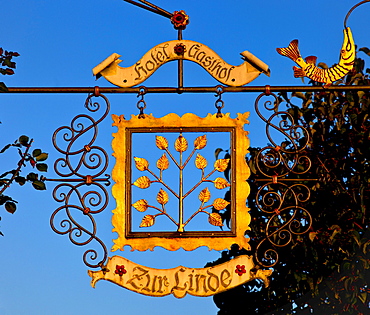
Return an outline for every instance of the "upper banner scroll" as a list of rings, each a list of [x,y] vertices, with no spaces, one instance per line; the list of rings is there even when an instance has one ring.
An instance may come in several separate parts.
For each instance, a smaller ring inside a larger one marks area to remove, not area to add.
[[[119,59],[120,55],[114,53],[93,69],[93,74],[98,78],[102,76],[113,84],[122,87],[131,87],[139,84],[143,82],[148,78],[162,65],[170,61],[177,60],[187,60],[195,62],[201,66],[212,76],[222,84],[230,86],[242,86],[252,81],[262,73],[269,75],[270,71],[267,65],[248,51],[241,52],[241,56],[244,61],[240,66],[234,66],[227,63],[223,60],[212,50],[208,47],[198,42],[187,40],[174,40],[159,44],[151,49],[138,61],[130,67],[124,68],[118,65],[122,60]]]

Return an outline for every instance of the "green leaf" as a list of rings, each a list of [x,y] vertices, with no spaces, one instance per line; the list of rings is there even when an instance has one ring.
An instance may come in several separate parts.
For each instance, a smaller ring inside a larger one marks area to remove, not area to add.
[[[20,185],[22,186],[26,183],[26,179],[23,177],[19,176],[14,179],[15,181],[16,182]]]
[[[46,153],[42,153],[37,156],[36,157],[36,161],[44,161],[48,158],[48,154]]]
[[[217,160],[220,153],[220,152],[224,151],[220,148],[218,148],[216,149],[214,155],[215,153],[215,159]]]
[[[6,151],[11,145],[12,144],[10,144],[6,145],[3,149],[1,149],[0,153],[2,153]]]
[[[34,151],[33,149],[32,156],[35,157],[39,156],[39,155],[43,152],[39,149],[35,149]]]
[[[363,246],[363,253],[366,254],[367,252],[367,248],[370,244],[370,240],[366,242]]]
[[[43,172],[47,172],[48,169],[48,165],[44,163],[38,163],[40,164],[36,164],[36,167],[38,171]]]
[[[30,137],[24,135],[20,136],[18,140],[20,144],[24,145],[25,146],[29,145],[28,144],[29,138]]]
[[[361,246],[360,238],[361,238],[358,232],[359,231],[354,230],[352,231],[351,232],[353,236],[353,240],[354,239],[358,246]]]
[[[3,66],[10,67],[12,66],[12,63],[10,59],[6,58],[3,63]]]
[[[28,178],[26,179],[32,182],[38,179],[38,174],[34,173],[29,173],[26,178]]]
[[[292,92],[291,96],[293,97],[297,97],[303,100],[306,100],[306,95],[301,92]]]
[[[366,303],[367,296],[367,292],[363,292],[358,295],[358,296],[361,302],[364,304]]]
[[[0,195],[0,205],[2,205],[7,202],[10,201],[12,201],[12,198],[8,197],[10,196]]]
[[[37,180],[36,180],[32,182],[33,187],[37,190],[46,190],[46,186],[44,182]]]
[[[13,202],[7,202],[5,205],[5,207],[6,211],[7,211],[12,214],[16,211],[16,204]]]

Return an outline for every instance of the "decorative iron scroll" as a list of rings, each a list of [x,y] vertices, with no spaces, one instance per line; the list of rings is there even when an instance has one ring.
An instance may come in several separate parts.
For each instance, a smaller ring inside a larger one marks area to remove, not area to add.
[[[80,246],[86,245],[93,241],[97,242],[101,248],[102,254],[94,249],[88,249],[83,256],[83,261],[88,267],[95,268],[103,265],[107,259],[107,248],[101,239],[96,236],[97,229],[94,215],[102,212],[108,206],[109,194],[103,185],[110,185],[108,174],[102,175],[106,172],[108,165],[108,156],[104,148],[94,145],[98,132],[98,124],[102,122],[108,114],[110,109],[109,101],[105,96],[100,94],[96,87],[94,93],[89,95],[85,102],[85,107],[92,113],[99,113],[103,112],[97,120],[86,114],[80,114],[72,119],[70,126],[62,126],[55,131],[52,139],[55,149],[65,156],[56,160],[54,164],[54,170],[60,179],[46,179],[50,181],[61,182],[53,189],[53,196],[56,201],[64,204],[53,212],[50,221],[51,227],[56,233],[69,236],[70,241],[74,244]],[[93,97],[101,97],[104,102],[104,109],[97,101],[93,102]],[[58,142],[64,142],[64,147],[60,146]]]
[[[311,179],[302,178],[310,169],[312,164],[310,159],[306,153],[310,135],[304,127],[298,124],[293,112],[279,110],[281,102],[277,96],[267,91],[258,96],[255,102],[255,109],[257,114],[266,124],[266,134],[270,144],[254,152],[250,165],[252,172],[258,175],[255,180],[258,188],[255,197],[256,207],[266,215],[266,224],[263,238],[256,247],[255,256],[257,262],[264,267],[273,267],[278,261],[279,257],[277,249],[288,245],[292,240],[294,236],[301,235],[309,231],[312,223],[312,217],[305,207],[305,203],[310,199],[310,189],[304,184]],[[260,100],[266,96],[273,97],[273,101],[267,101],[263,102],[264,109],[273,112],[267,120],[260,110]]]

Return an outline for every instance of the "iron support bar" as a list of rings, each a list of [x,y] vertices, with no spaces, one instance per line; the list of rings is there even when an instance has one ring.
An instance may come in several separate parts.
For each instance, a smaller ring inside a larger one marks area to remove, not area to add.
[[[317,179],[313,179],[305,178],[301,179],[301,178],[296,179],[284,178],[278,178],[277,182],[282,182],[287,181],[285,182],[291,181],[302,182],[309,181],[313,181],[317,182],[319,180]],[[255,182],[271,182],[272,180],[272,178],[267,178],[263,179],[254,179]]]
[[[325,88],[321,86],[269,86],[269,92],[292,92],[296,91],[303,92],[336,91],[370,91],[370,86],[332,86]],[[7,92],[3,93],[94,93],[94,87],[9,87]],[[212,87],[184,87],[180,88],[172,87],[146,87],[146,93],[179,93],[177,94],[186,93],[215,93],[218,86],[214,86]],[[231,87],[223,86],[223,92],[229,92],[233,93],[240,92],[258,92],[262,93],[266,91],[267,86],[253,86]],[[123,88],[113,87],[98,87],[101,94],[110,94],[131,93],[138,94],[140,91],[140,87]]]

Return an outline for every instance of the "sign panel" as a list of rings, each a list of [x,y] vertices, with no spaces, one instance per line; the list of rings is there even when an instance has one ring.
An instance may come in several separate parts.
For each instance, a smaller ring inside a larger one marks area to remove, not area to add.
[[[133,115],[130,120],[125,120],[123,116],[113,116],[114,126],[118,126],[118,132],[114,135],[113,146],[116,163],[112,173],[115,184],[112,190],[117,204],[112,221],[114,227],[113,231],[118,233],[118,238],[114,242],[113,250],[123,250],[127,244],[134,250],[144,251],[158,246],[171,250],[182,248],[186,250],[193,250],[201,246],[206,246],[210,249],[221,250],[228,248],[235,243],[246,249],[250,249],[245,233],[249,228],[250,216],[245,203],[250,190],[246,180],[249,176],[249,169],[245,160],[249,144],[247,133],[243,128],[249,113],[245,113],[232,120],[227,113],[221,117],[209,114],[204,119],[193,114],[186,114],[181,117],[173,113],[161,118],[156,118],[149,114],[142,118]],[[222,139],[228,139],[223,142],[229,152],[229,158],[220,159],[214,155]],[[223,223],[223,217],[228,217],[227,225]]]

